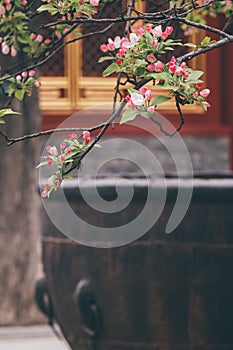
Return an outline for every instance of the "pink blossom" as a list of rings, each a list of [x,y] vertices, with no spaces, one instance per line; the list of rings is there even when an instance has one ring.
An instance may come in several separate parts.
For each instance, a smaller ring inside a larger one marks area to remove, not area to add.
[[[38,42],[42,42],[43,40],[43,36],[40,34],[37,35],[35,40]]]
[[[196,84],[196,85],[199,89],[202,88],[203,84],[203,82],[199,82],[197,83]]]
[[[4,15],[5,13],[5,8],[2,4],[2,6],[0,6],[0,15]]]
[[[65,149],[66,145],[66,142],[65,144],[64,142],[60,144],[60,146],[61,150]]]
[[[146,68],[147,70],[153,72],[151,71],[155,71],[155,65],[153,64],[149,64]]]
[[[47,146],[46,151],[47,149],[48,154],[49,153],[53,156],[58,156],[58,151],[56,147],[57,146]]]
[[[157,61],[154,65],[155,69],[156,72],[160,72],[164,70],[164,65],[161,61]]]
[[[144,96],[143,95],[139,93],[134,92],[132,93],[131,94],[131,100],[135,106],[142,106],[144,104],[145,100]]]
[[[11,10],[12,6],[10,3],[10,2],[6,4],[6,10],[9,11]]]
[[[153,40],[151,43],[151,45],[153,48],[157,46],[158,42],[157,40]]]
[[[22,77],[20,76],[22,75],[17,75],[15,78],[17,82],[20,82]]]
[[[11,53],[10,53],[12,57],[16,57],[17,53],[16,49],[12,46],[11,47]]]
[[[152,27],[147,25],[145,28],[146,31],[150,33],[152,33]]]
[[[141,94],[145,94],[148,90],[149,89],[145,86],[144,86],[140,88],[139,91]]]
[[[89,131],[83,131],[83,135],[84,143],[87,144],[92,140],[92,139],[91,135]]]
[[[200,95],[203,97],[208,97],[209,93],[210,95],[210,90],[208,89],[202,89],[204,90],[200,91]]]
[[[98,6],[99,4],[99,0],[90,0],[90,4],[93,6]]]
[[[131,101],[128,102],[128,107],[131,108],[135,108],[136,107],[134,103]]]
[[[169,62],[169,72],[173,74],[174,72],[175,74],[176,69],[176,65],[174,64],[170,64]]]
[[[144,30],[141,26],[137,31],[138,36],[139,35],[143,35],[144,34]]]
[[[162,29],[161,25],[154,27],[152,31],[153,35],[157,37],[161,37],[161,35],[163,32],[162,33]]]
[[[54,185],[58,188],[59,188],[61,184],[59,180],[58,179],[54,181]]]
[[[52,166],[52,162],[53,163],[51,158],[48,156],[47,155],[46,159],[48,166]]]
[[[67,147],[65,150],[65,154],[68,154],[72,152],[72,151],[71,147]]]
[[[117,65],[121,65],[122,64],[122,60],[118,59],[117,61],[116,59],[116,63]]]
[[[206,101],[202,102],[205,104],[207,108],[210,108],[211,106],[212,105],[208,102]]]
[[[149,54],[147,57],[148,62],[152,63],[156,62],[156,58],[153,54]]]
[[[2,54],[6,55],[9,54],[10,50],[10,48],[4,41],[2,44]]]
[[[134,33],[130,33],[129,41],[127,42],[123,42],[123,44],[121,40],[121,43],[122,47],[127,49],[132,48],[135,46],[140,38],[137,34]]]
[[[46,45],[50,44],[51,42],[52,41],[48,38],[46,38],[44,42]]]
[[[128,94],[125,98],[126,103],[127,102],[130,102],[131,100],[130,94],[129,96]]]
[[[181,68],[184,69],[186,68],[186,62],[182,62],[180,65]]]
[[[186,72],[185,70],[183,74],[184,78],[188,78],[189,74],[189,73],[186,69]]]
[[[21,74],[23,78],[26,78],[28,74],[27,71],[23,71]]]
[[[145,97],[147,100],[151,100],[152,96],[152,91],[148,89],[145,93]]]
[[[72,133],[68,135],[68,139],[71,140],[75,138],[77,138],[77,134],[76,133]]]
[[[41,196],[44,198],[47,197],[48,193],[45,189],[44,191],[41,192]]]
[[[60,156],[60,162],[62,162],[63,163],[66,159],[65,155],[63,154],[61,155]]]
[[[103,52],[107,52],[108,50],[108,48],[106,44],[101,44],[100,46],[100,50]]]
[[[170,60],[169,64],[176,64],[176,59],[173,55],[172,58]]]
[[[107,47],[109,51],[114,51],[115,50],[115,46],[114,43],[109,43],[108,42]]]
[[[183,68],[179,67],[178,67],[175,72],[175,74],[179,76],[179,75],[183,75],[184,71]]]
[[[171,35],[173,32],[174,28],[171,26],[167,26],[165,30],[165,32],[167,35]]]
[[[165,40],[166,38],[167,40],[168,34],[166,32],[162,32],[161,34],[161,38]]]
[[[36,38],[36,34],[32,33],[30,35],[30,39],[32,39],[32,40]]]
[[[195,91],[193,94],[193,97],[196,98],[199,96],[199,91]]]
[[[26,6],[28,2],[26,1],[28,0],[22,0],[22,5],[25,6]]]
[[[156,107],[155,105],[152,105],[148,107],[147,110],[149,112],[154,112],[154,111]]]
[[[35,87],[39,88],[42,84],[39,80],[37,80],[34,85],[35,85]]]
[[[29,76],[32,77],[34,77],[36,73],[35,70],[30,70],[29,72]]]

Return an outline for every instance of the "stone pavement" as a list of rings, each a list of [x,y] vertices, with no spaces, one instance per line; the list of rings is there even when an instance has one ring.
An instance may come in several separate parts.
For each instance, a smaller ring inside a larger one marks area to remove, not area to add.
[[[17,327],[0,327],[0,350],[70,350],[70,348],[65,341],[56,337],[50,327],[45,325],[37,325],[39,326]]]

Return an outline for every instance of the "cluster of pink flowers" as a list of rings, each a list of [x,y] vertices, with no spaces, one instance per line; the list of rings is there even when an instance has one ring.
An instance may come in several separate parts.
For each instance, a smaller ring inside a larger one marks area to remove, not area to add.
[[[207,88],[203,89],[202,90],[203,84],[203,82],[198,82],[200,83],[196,83],[195,86],[196,91],[193,94],[193,96],[195,99],[199,97],[200,95],[203,99],[204,98],[208,97],[210,93],[210,89]],[[207,108],[211,107],[211,104],[209,102],[205,101],[203,102]]]
[[[50,154],[44,157],[46,162],[42,162],[38,167],[46,165],[50,167],[53,165],[57,167],[58,171],[53,173],[51,177],[49,178],[48,183],[42,184],[43,189],[41,195],[43,197],[49,197],[50,193],[54,190],[56,191],[60,187],[62,182],[66,176],[64,173],[66,167],[65,166],[66,163],[72,163],[73,161],[72,157],[82,152],[86,149],[86,146],[90,143],[92,139],[91,135],[89,131],[83,131],[82,138],[83,136],[83,144],[79,143],[76,133],[72,133],[68,135],[68,140],[64,140],[60,145],[60,150],[59,152],[56,146],[47,146],[46,151]]]
[[[31,96],[32,94],[32,88],[35,87],[39,88],[41,86],[41,82],[35,78],[36,74],[36,71],[34,70],[30,70],[27,72],[28,71],[24,71],[20,74],[19,74],[15,77],[15,81],[19,84],[20,84],[23,89],[24,87],[27,92],[27,95]]]
[[[160,38],[163,40],[167,39],[168,36],[172,34],[174,28],[170,26],[166,27],[165,31],[162,31],[162,29],[161,25],[153,28],[153,27],[149,25],[147,25],[144,30],[141,26],[137,31],[137,33],[130,33],[129,38],[125,37],[119,38],[121,37],[117,36],[113,39],[109,38],[107,43],[104,43],[100,45],[100,50],[105,53],[109,51],[113,51],[118,50],[117,52],[117,56],[119,59],[123,57],[127,51],[127,50],[131,49],[132,50],[138,43],[140,39],[146,39],[145,32],[151,33],[154,38],[151,42],[151,47],[154,48],[156,47],[158,43],[158,39]],[[161,62],[157,64],[157,66],[160,72],[162,70]],[[157,59],[154,56],[155,60]]]
[[[183,76],[184,78],[188,78],[189,74],[188,70],[186,70],[186,64],[187,63],[183,62],[179,65],[177,65],[176,60],[177,59],[173,56],[169,62],[168,64],[169,70],[170,73],[175,74],[178,76]]]
[[[47,38],[43,39],[45,38],[40,34],[31,33],[30,35],[30,39],[33,40],[37,41],[38,43],[42,43],[42,42],[47,45],[51,43],[51,39]]]
[[[125,101],[126,101],[129,108],[136,108],[141,106],[145,107],[148,112],[154,112],[155,108],[156,110],[156,105],[150,103],[150,102],[152,99],[152,92],[148,87],[144,86],[140,88],[138,92],[133,92],[125,97]]]

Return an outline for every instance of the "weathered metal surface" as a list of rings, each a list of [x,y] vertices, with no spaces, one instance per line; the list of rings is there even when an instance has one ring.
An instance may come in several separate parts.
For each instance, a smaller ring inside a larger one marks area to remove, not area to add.
[[[233,272],[233,180],[221,180],[207,180],[195,183],[193,199],[184,220],[174,232],[168,235],[164,233],[166,223],[176,198],[176,191],[174,185],[168,186],[167,204],[159,220],[147,234],[135,242],[118,248],[106,249],[91,248],[75,243],[56,231],[52,224],[44,217],[43,261],[47,280],[57,319],[61,326],[64,334],[73,350],[147,350],[233,350]],[[81,280],[90,281],[92,302],[88,304],[98,306],[101,313],[101,326],[95,334],[83,331],[83,312],[77,304],[77,285]],[[132,180],[136,193],[127,215],[133,218],[141,209],[141,199],[145,198],[144,187]],[[68,190],[68,196],[80,213],[88,218],[85,205],[80,200],[78,192]],[[107,225],[112,221],[105,216],[95,216],[91,220]],[[115,195],[113,179],[112,188],[102,189],[109,198]]]

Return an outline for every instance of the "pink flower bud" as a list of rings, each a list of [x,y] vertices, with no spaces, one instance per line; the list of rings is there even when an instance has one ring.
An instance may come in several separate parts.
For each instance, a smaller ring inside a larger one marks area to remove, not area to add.
[[[155,69],[156,72],[160,72],[164,70],[164,65],[161,61],[157,61],[154,65]]]
[[[72,152],[72,151],[71,147],[67,147],[65,150],[65,154],[68,154]]]
[[[176,64],[176,59],[173,55],[172,58],[170,60],[169,64],[172,63],[172,64]]]
[[[147,100],[151,100],[152,96],[152,91],[148,89],[145,93],[145,97]]]
[[[9,54],[10,50],[9,46],[4,42],[2,44],[2,54],[6,55]]]
[[[1,16],[5,14],[5,8],[2,4],[2,6],[0,6],[0,14]]]
[[[152,105],[148,107],[147,110],[149,112],[154,112],[154,111],[156,107],[155,105]]]
[[[12,6],[10,3],[7,3],[6,6],[6,10],[9,11],[11,10]]]
[[[202,88],[203,84],[203,82],[199,82],[197,83],[196,84],[196,85],[199,89]]]
[[[29,76],[32,77],[34,77],[36,73],[35,70],[30,70],[29,72]]]
[[[23,78],[26,78],[28,74],[26,71],[23,71],[21,74]]]
[[[148,90],[149,89],[145,86],[144,86],[140,88],[139,91],[141,94],[145,94]]]
[[[165,30],[165,32],[167,35],[171,35],[173,32],[174,28],[171,26],[167,26]]]
[[[189,73],[186,69],[186,72],[185,70],[183,74],[184,78],[188,78],[189,74]]]
[[[147,58],[148,62],[152,63],[156,62],[156,57],[152,54],[148,55]]]
[[[46,159],[48,166],[52,166],[52,162],[53,163],[51,158],[48,156],[47,155]]]
[[[37,80],[34,85],[36,85],[34,86],[38,88],[43,84],[41,82]]]
[[[29,39],[33,39],[32,40],[36,38],[36,34],[32,33],[31,33],[29,37],[31,38]]]
[[[114,51],[115,50],[115,46],[114,43],[109,43],[108,42],[107,47],[109,51]]]
[[[116,59],[116,64],[121,65],[122,64],[122,60],[118,59],[117,61]]]
[[[108,50],[108,48],[106,44],[101,44],[100,46],[100,50],[103,52],[107,52]]]
[[[99,4],[99,0],[90,0],[90,4],[93,6],[98,6]]]
[[[157,40],[153,40],[151,43],[151,45],[153,48],[157,46],[158,42]]]
[[[60,187],[60,181],[58,179],[54,181],[55,186],[58,188]]]
[[[130,108],[135,108],[135,104],[131,101],[129,101],[128,106]]]
[[[52,41],[48,38],[46,38],[44,42],[46,45],[50,44],[51,42]]]
[[[46,198],[48,194],[46,190],[45,190],[41,192],[41,197],[45,198],[45,196]]]
[[[208,89],[202,89],[204,90],[200,91],[200,95],[203,97],[208,97],[209,93],[210,95],[210,90]]]
[[[131,100],[130,96],[128,94],[125,98],[126,103],[127,102],[130,102]]]
[[[145,29],[147,32],[152,33],[152,27],[150,26],[146,26]]]
[[[40,34],[37,35],[35,40],[38,42],[42,42],[43,40],[43,36]]]
[[[12,46],[11,47],[11,56],[14,57],[18,54],[17,53],[16,49]]]
[[[196,98],[199,96],[199,92],[197,91],[196,90],[193,94],[193,97]]]
[[[178,67],[175,72],[176,76],[177,74],[178,76],[183,74],[184,72],[184,70],[180,67]]]
[[[186,68],[186,62],[182,62],[180,65],[181,68],[184,69]]]
[[[202,102],[205,104],[207,108],[210,108],[211,106],[212,105],[208,102],[206,101]]]
[[[169,72],[173,74],[175,73],[176,69],[176,65],[174,64],[169,63]]]
[[[22,75],[17,75],[15,78],[17,82],[20,82],[22,77],[20,76]]]
[[[68,135],[68,139],[71,140],[75,138],[77,138],[77,134],[76,133],[72,133]]]
[[[144,34],[144,30],[141,26],[137,31],[138,36],[139,35],[143,35]]]
[[[26,1],[28,0],[22,0],[22,5],[25,6],[26,6],[28,2]]]
[[[58,151],[56,147],[57,146],[47,146],[46,151],[47,149],[48,154],[49,153],[53,156],[58,156]]]
[[[164,40],[167,39],[168,35],[166,32],[162,32],[161,34],[161,38]]]
[[[60,161],[63,163],[65,160],[65,155],[61,155],[60,157]]]
[[[89,131],[84,131],[83,134],[84,143],[87,144],[92,140],[92,139],[91,135]]]
[[[65,149],[66,145],[66,143],[61,143],[60,146],[61,150]]]
[[[149,64],[146,68],[147,70],[153,72],[151,71],[155,71],[155,65],[153,64]]]

